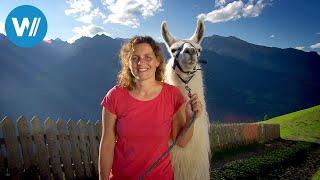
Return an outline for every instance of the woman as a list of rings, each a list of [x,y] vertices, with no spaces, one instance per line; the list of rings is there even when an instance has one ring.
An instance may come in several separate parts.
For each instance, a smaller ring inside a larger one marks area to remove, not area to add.
[[[170,139],[174,140],[182,130],[188,121],[191,120],[191,112],[190,104],[196,113],[197,118],[202,111],[202,105],[196,94],[192,95],[191,99],[187,102],[178,88],[163,82],[164,78],[164,58],[158,44],[150,37],[135,36],[122,46],[120,53],[121,64],[122,68],[118,76],[118,84],[108,91],[101,103],[103,107],[102,112],[102,134],[99,152],[99,179],[138,179],[168,147],[168,143]],[[167,155],[145,179],[151,179],[172,180],[174,177],[169,155]],[[193,131],[193,125],[178,143],[178,146],[184,147],[192,137]]]

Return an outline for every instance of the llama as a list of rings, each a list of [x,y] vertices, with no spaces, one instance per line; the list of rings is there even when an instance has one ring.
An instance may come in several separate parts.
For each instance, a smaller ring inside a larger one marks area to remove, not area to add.
[[[198,20],[196,30],[190,39],[177,40],[169,33],[166,22],[163,22],[161,26],[162,36],[170,53],[171,57],[168,61],[166,66],[165,81],[170,84],[177,86],[184,94],[187,100],[188,98],[189,100],[188,93],[185,88],[185,83],[182,81],[190,81],[186,82],[191,89],[191,93],[197,93],[197,94],[203,105],[203,114],[196,119],[194,123],[194,131],[193,136],[187,145],[183,148],[176,146],[172,149],[171,153],[172,163],[174,171],[175,180],[206,180],[210,179],[210,164],[209,160],[210,156],[209,125],[209,118],[206,109],[202,72],[198,71],[200,67],[199,62],[199,57],[201,48],[200,43],[204,34],[204,24],[202,20]]]

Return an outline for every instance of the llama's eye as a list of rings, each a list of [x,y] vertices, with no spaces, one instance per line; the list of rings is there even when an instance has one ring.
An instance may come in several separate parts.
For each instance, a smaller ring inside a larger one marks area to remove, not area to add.
[[[176,52],[176,49],[171,49],[171,52],[174,53]]]

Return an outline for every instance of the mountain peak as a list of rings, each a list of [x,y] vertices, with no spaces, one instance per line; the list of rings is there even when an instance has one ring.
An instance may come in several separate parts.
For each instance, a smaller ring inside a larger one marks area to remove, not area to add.
[[[209,36],[205,38],[205,39],[209,40],[208,39],[216,41],[218,40],[219,41],[225,41],[223,42],[227,41],[232,42],[236,42],[249,44],[251,44],[239,38],[234,36],[230,36],[226,37],[227,36],[212,35],[213,36]]]
[[[240,41],[242,42],[249,43],[237,37],[233,36],[228,36],[230,37],[226,37],[232,40]]]
[[[57,38],[55,39],[54,40],[54,41],[61,42],[66,42],[62,40],[63,39]]]
[[[112,39],[112,38],[104,34],[96,34],[96,35],[91,38],[94,39],[101,39],[99,38],[104,39]]]
[[[85,42],[92,40],[97,41],[97,40],[99,41],[103,40],[101,41],[108,40],[113,40],[112,38],[104,34],[97,34],[92,37],[83,36],[75,41],[73,44],[77,44]]]
[[[81,36],[80,38],[75,40],[72,44],[76,44],[82,42],[90,40],[92,38],[85,36]]]

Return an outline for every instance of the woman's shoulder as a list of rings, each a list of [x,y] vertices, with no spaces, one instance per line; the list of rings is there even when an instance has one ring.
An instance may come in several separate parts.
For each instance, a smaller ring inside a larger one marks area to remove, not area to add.
[[[169,84],[165,82],[163,82],[163,85],[169,88],[174,89],[178,89],[178,87],[174,85]]]
[[[113,87],[108,90],[107,95],[117,95],[122,93],[125,92],[126,88],[119,85],[114,85]]]
[[[165,88],[172,92],[176,92],[181,90],[177,87],[177,86],[169,84],[165,82],[163,84]]]
[[[122,91],[126,88],[121,86],[117,84],[113,86],[110,90],[115,91]]]

